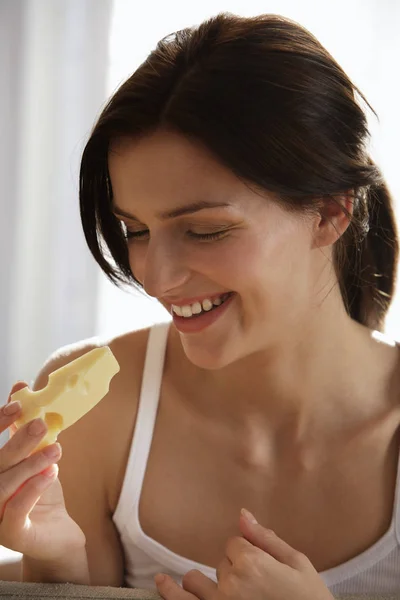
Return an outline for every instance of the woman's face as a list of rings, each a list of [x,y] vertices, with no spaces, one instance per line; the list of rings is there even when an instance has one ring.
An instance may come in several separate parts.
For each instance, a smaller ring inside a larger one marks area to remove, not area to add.
[[[228,292],[234,293],[226,307],[220,307],[218,317],[212,322],[196,331],[178,331],[187,357],[195,364],[206,369],[218,369],[255,352],[261,351],[289,334],[292,328],[309,317],[315,304],[316,284],[321,270],[313,248],[311,219],[285,210],[264,192],[263,197],[250,189],[202,147],[175,133],[159,131],[138,141],[120,141],[113,146],[109,156],[109,166],[116,216],[124,222],[127,233],[131,269],[148,294],[158,299],[170,313],[172,304],[178,305],[188,299],[213,297]],[[202,209],[173,216],[166,214],[199,202],[209,204]],[[214,234],[209,240],[199,236]]]

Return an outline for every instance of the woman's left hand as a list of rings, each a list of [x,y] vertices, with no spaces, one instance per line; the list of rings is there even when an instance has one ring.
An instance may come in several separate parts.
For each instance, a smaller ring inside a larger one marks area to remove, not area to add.
[[[240,531],[244,537],[233,537],[228,540],[226,547],[226,555],[217,568],[217,584],[197,570],[189,571],[183,578],[181,587],[168,575],[158,574],[155,579],[158,591],[164,600],[291,600],[333,600],[332,595],[307,557],[290,546],[271,531],[259,525],[251,514],[246,518],[244,510],[240,517]],[[160,575],[164,578],[162,582]]]

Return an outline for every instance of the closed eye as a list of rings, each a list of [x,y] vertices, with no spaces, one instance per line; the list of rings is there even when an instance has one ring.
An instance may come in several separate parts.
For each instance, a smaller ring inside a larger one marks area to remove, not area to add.
[[[221,231],[210,233],[199,234],[191,231],[187,231],[187,235],[192,239],[205,240],[214,240],[219,239],[227,233],[226,231]],[[125,230],[125,237],[128,239],[132,239],[141,240],[148,234],[148,230],[144,230],[132,232],[133,231]]]

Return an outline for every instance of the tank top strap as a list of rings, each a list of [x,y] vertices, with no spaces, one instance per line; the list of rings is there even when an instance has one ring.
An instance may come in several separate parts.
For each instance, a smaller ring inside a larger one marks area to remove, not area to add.
[[[151,446],[158,408],[167,341],[170,322],[154,324],[149,331],[140,397],[136,421],[122,489],[113,518],[120,527],[124,526],[128,518],[132,518],[132,509],[139,501],[148,458]]]

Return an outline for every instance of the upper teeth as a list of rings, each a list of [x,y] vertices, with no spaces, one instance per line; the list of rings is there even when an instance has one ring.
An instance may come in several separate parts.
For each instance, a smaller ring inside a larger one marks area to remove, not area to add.
[[[201,303],[196,301],[194,304],[181,306],[172,305],[173,312],[179,316],[187,317],[191,317],[195,314],[201,314],[202,310],[206,311],[210,311],[213,306],[217,306],[221,304],[225,298],[227,294],[224,294],[212,300],[208,299],[204,299]]]

